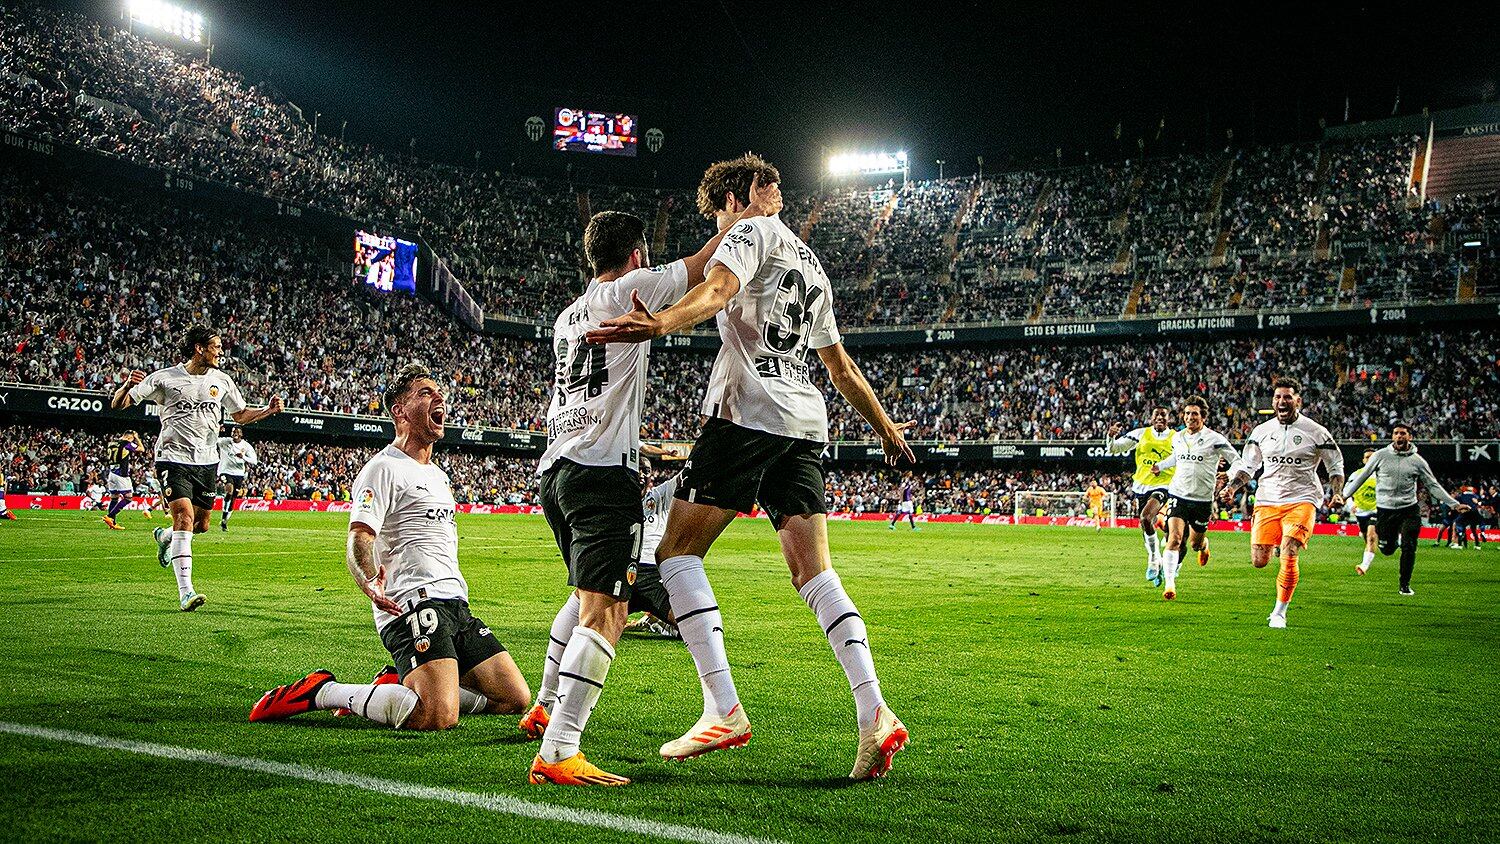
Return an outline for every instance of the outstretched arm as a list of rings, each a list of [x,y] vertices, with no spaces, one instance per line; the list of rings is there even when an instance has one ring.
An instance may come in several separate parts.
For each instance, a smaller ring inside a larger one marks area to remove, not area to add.
[[[139,370],[133,370],[111,397],[111,409],[124,409],[133,405],[134,401],[129,394],[131,390],[146,378],[146,374]]]
[[[779,185],[774,183],[764,187],[759,184],[759,173],[753,177],[750,192],[750,204],[726,226],[707,242],[699,252],[683,259],[688,271],[688,284],[690,288],[702,283],[705,279],[705,269],[709,261],[718,249],[726,233],[732,229],[734,225],[747,218],[759,216],[773,216],[779,213],[783,206]]]
[[[887,464],[895,465],[900,457],[913,464],[916,460],[904,437],[904,431],[913,426],[914,422],[894,423],[888,416],[868,382],[840,342],[816,350],[829,373],[830,379],[838,391],[870,425],[881,442]]]
[[[248,425],[260,421],[282,411],[284,407],[282,400],[279,396],[273,396],[267,406],[260,408],[244,408],[231,414],[231,418],[239,425]]]
[[[716,264],[709,272],[706,280],[693,288],[676,303],[654,314],[642,303],[637,293],[632,291],[632,310],[624,315],[600,322],[600,328],[586,334],[587,343],[597,344],[642,342],[691,327],[718,313],[740,289],[740,280],[724,264]]]

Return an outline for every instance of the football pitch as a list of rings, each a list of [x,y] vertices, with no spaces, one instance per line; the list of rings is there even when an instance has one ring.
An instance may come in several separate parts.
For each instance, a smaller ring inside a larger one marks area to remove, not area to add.
[[[4,646],[0,648],[0,774],[9,784],[0,823],[13,840],[102,839],[585,841],[696,840],[700,841],[1281,840],[1403,839],[1489,841],[1499,839],[1500,552],[1420,548],[1414,598],[1397,596],[1394,558],[1379,558],[1368,577],[1356,577],[1357,540],[1318,536],[1305,556],[1287,631],[1266,628],[1276,571],[1251,568],[1245,534],[1214,533],[1210,565],[1184,565],[1178,601],[1166,602],[1146,583],[1138,531],[929,524],[918,534],[872,522],[831,525],[834,562],[867,622],[884,693],[913,736],[886,780],[852,785],[846,778],[856,749],[853,705],[843,676],[811,614],[792,589],[773,534],[765,521],[737,521],[707,561],[726,620],[728,652],[755,734],[748,747],[681,763],[662,762],[656,748],[694,723],[701,701],[691,659],[679,641],[626,634],[582,745],[592,761],[636,781],[624,790],[539,787],[525,781],[535,747],[516,730],[516,716],[470,716],[446,734],[417,734],[319,712],[276,723],[247,724],[246,713],[263,691],[321,666],[361,683],[387,662],[365,602],[342,565],[346,515],[238,513],[227,535],[215,530],[194,539],[195,581],[209,603],[195,614],[179,613],[172,574],[158,566],[147,520],[127,512],[118,533],[79,513],[20,512],[21,522],[0,522]],[[568,589],[549,531],[540,517],[460,516],[460,552],[475,611],[511,650],[535,691],[550,622]]]

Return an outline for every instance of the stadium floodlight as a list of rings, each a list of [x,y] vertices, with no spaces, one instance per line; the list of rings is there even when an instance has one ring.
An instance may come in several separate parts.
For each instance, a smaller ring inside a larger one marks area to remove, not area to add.
[[[206,46],[209,42],[205,18],[201,13],[161,0],[127,0],[126,7],[128,17],[132,25],[136,23],[190,43]]]
[[[832,155],[827,159],[827,172],[835,178],[863,175],[902,174],[904,179],[909,175],[909,161],[905,150],[894,153],[884,152],[849,152]]]

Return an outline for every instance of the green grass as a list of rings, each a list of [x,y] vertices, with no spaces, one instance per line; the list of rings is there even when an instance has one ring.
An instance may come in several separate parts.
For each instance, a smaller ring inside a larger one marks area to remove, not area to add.
[[[1380,558],[1369,577],[1355,577],[1356,541],[1320,536],[1303,559],[1302,583],[1285,632],[1266,629],[1275,571],[1250,568],[1244,534],[1215,534],[1210,567],[1185,566],[1179,601],[1167,603],[1145,583],[1139,536],[1132,531],[932,525],[915,534],[870,523],[832,525],[834,560],[868,624],[885,695],[910,728],[913,741],[885,782],[849,785],[855,733],[848,686],[810,614],[791,588],[773,535],[764,521],[735,523],[707,563],[725,614],[731,662],[756,735],[748,748],[675,765],[658,760],[655,749],[691,724],[701,701],[690,658],[679,642],[626,637],[584,741],[591,758],[637,782],[624,790],[537,788],[524,781],[535,747],[521,740],[511,716],[474,716],[444,735],[400,732],[319,713],[276,724],[247,724],[245,714],[262,691],[321,665],[358,682],[386,661],[365,604],[342,564],[344,516],[240,513],[230,534],[206,533],[195,540],[195,580],[210,602],[196,614],[178,613],[172,576],[157,566],[146,520],[127,514],[128,532],[110,532],[83,514],[22,513],[20,523],[0,522],[1,720],[308,765],[789,841],[1181,840],[1494,840],[1500,836],[1497,731],[1500,553],[1420,549],[1414,599],[1397,597],[1393,559]],[[185,762],[0,734],[0,775],[11,789],[0,814],[5,838],[404,840],[626,840],[618,834]],[[461,517],[461,554],[476,614],[488,621],[536,686],[550,619],[566,593],[562,568],[540,517]]]

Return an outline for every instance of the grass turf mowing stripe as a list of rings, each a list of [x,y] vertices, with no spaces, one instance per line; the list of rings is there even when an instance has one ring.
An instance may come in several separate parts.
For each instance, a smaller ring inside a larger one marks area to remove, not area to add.
[[[593,827],[663,839],[710,844],[779,844],[775,840],[736,836],[688,826],[659,822],[596,811],[532,802],[502,795],[476,793],[404,782],[316,767],[222,754],[198,749],[120,739],[78,732],[0,721],[0,732],[21,736],[152,756],[180,761],[197,762],[328,785],[349,787],[400,798],[435,801],[531,819]]]

